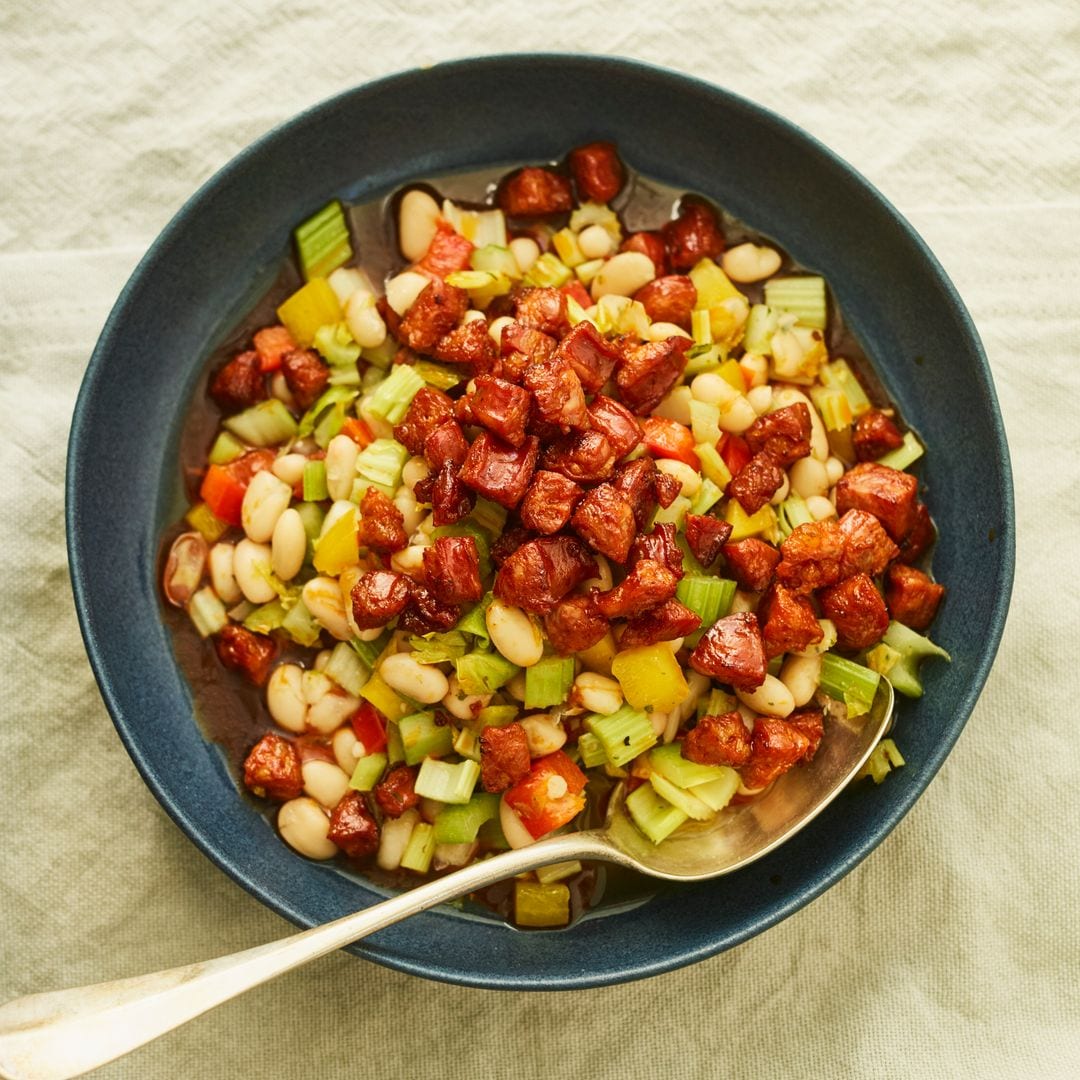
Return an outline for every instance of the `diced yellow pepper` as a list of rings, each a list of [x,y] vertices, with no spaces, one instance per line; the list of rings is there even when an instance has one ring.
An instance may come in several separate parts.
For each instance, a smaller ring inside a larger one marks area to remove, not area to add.
[[[340,322],[344,316],[336,295],[325,278],[315,277],[285,300],[277,309],[277,315],[282,324],[287,328],[298,345],[307,348],[313,343],[316,332],[324,325]]]
[[[746,393],[746,385],[739,362],[732,358],[721,364],[716,373],[722,378],[734,389],[741,394]]]
[[[316,571],[335,577],[348,567],[356,565],[359,561],[356,512],[355,508],[349,508],[315,544],[313,563]]]
[[[207,543],[213,544],[226,532],[229,527],[228,523],[216,517],[205,502],[198,502],[188,511],[184,518],[203,536]]]
[[[735,542],[750,537],[774,532],[776,528],[776,517],[773,508],[768,504],[752,515],[747,515],[735,498],[728,500],[724,517],[732,526],[730,541]]]
[[[570,915],[570,892],[568,886],[562,883],[542,884],[535,882],[517,880],[515,886],[514,922],[520,926],[543,927],[565,926],[569,921]]]
[[[581,651],[577,655],[586,670],[607,675],[611,674],[611,664],[617,651],[613,635],[609,631],[596,644],[585,650]]]
[[[410,706],[399,697],[377,673],[373,673],[366,684],[361,688],[360,696],[372,704],[389,719],[396,722],[411,712]]]
[[[745,299],[744,295],[735,286],[720,267],[711,258],[703,258],[690,270],[689,275],[697,292],[695,309],[712,309],[717,307],[725,300],[735,297]]]
[[[563,263],[568,267],[573,268],[586,261],[578,243],[577,236],[569,228],[564,228],[553,234],[552,243]]]
[[[657,712],[668,712],[684,701],[690,691],[682,671],[669,645],[662,643],[623,650],[616,655],[612,662],[612,675],[620,682],[626,702],[635,709],[650,709]]]

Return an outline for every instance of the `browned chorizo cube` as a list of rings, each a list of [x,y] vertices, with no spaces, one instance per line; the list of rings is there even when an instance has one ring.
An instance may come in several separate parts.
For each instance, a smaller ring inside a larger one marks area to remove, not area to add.
[[[410,598],[410,582],[404,575],[390,571],[372,571],[363,575],[353,587],[350,598],[354,622],[359,630],[373,629],[384,626],[403,611]]]
[[[601,432],[593,430],[574,432],[556,439],[545,447],[541,463],[544,469],[557,472],[578,483],[595,483],[610,478],[615,467],[616,455],[610,442]]]
[[[686,353],[692,342],[688,337],[674,337],[661,341],[636,344],[628,339],[621,352],[621,359],[616,374],[616,382],[625,405],[635,414],[644,415],[652,411],[679,379],[686,365]]]
[[[523,378],[523,386],[532,393],[537,416],[544,422],[557,426],[564,431],[572,429],[589,430],[592,425],[586,406],[585,396],[580,380],[566,361],[556,355],[546,360],[531,364],[525,371]]]
[[[722,715],[707,715],[702,717],[681,743],[681,753],[683,757],[698,764],[737,767],[744,765],[749,759],[751,752],[751,736],[741,716],[736,710]]]
[[[568,655],[588,649],[599,642],[609,630],[609,622],[596,609],[590,596],[574,595],[561,600],[543,619],[544,629],[554,649],[561,655]]]
[[[691,654],[689,663],[697,671],[742,690],[752,690],[764,684],[766,672],[766,656],[757,618],[753,613],[739,612],[720,619],[707,630]]]
[[[246,787],[258,796],[284,801],[297,797],[301,794],[303,784],[299,755],[291,742],[272,732],[264,735],[249,752],[244,764],[244,782]]]
[[[435,526],[452,525],[470,513],[475,503],[475,495],[466,487],[461,478],[461,470],[450,461],[445,461],[439,470],[416,485],[417,500],[421,501],[421,484],[431,483],[432,518]]]
[[[230,412],[244,409],[267,397],[266,381],[258,352],[252,350],[238,354],[216,373],[209,387],[209,394],[223,410]]]
[[[609,142],[600,141],[577,147],[569,153],[568,162],[580,200],[607,203],[617,195],[625,180],[625,172],[614,145]]]
[[[775,569],[781,558],[779,550],[767,542],[756,537],[751,537],[738,541],[724,544],[721,550],[729,571],[741,589],[752,592],[760,592],[767,588],[772,579]]]
[[[550,287],[528,287],[519,290],[513,294],[514,315],[516,321],[559,339],[569,328],[567,312],[566,296],[557,289]]]
[[[504,791],[524,778],[530,770],[531,763],[526,734],[521,724],[513,723],[503,727],[487,726],[480,735],[481,761],[481,783],[485,791],[495,793]]]
[[[311,407],[323,392],[329,380],[329,368],[313,350],[298,349],[285,354],[282,360],[281,371],[287,385],[298,407],[305,410]]]
[[[427,585],[437,599],[447,604],[463,604],[480,600],[483,595],[479,564],[479,555],[475,539],[471,536],[448,536],[437,538],[433,545],[424,548],[423,563]]]
[[[841,568],[841,578],[859,572],[874,576],[881,574],[885,568],[898,554],[898,549],[875,516],[863,510],[854,509],[846,511],[838,523],[844,542],[844,550]]]
[[[852,440],[857,460],[861,462],[873,461],[887,453],[903,445],[903,436],[894,422],[887,414],[880,410],[872,409],[859,417],[855,424]]]
[[[795,711],[786,718],[787,723],[802,733],[809,741],[809,746],[803,756],[803,760],[811,761],[817,751],[824,734],[824,712],[822,708],[815,706],[808,706]]]
[[[235,623],[228,623],[214,639],[216,652],[223,665],[239,672],[255,685],[260,686],[266,682],[273,661],[277,653],[277,646],[271,638],[253,632]]]
[[[576,586],[597,573],[596,561],[577,538],[563,535],[527,541],[503,561],[495,578],[494,595],[506,603],[537,614],[546,614]]]
[[[521,447],[514,447],[483,431],[472,443],[460,473],[461,481],[483,496],[509,509],[514,509],[520,503],[535,470],[539,449],[539,439],[529,436]]]
[[[728,484],[727,493],[730,497],[735,498],[746,513],[752,515],[769,503],[773,496],[784,483],[785,475],[784,471],[767,452],[756,453]]]
[[[526,217],[545,216],[568,212],[572,209],[573,201],[571,186],[568,178],[548,168],[533,166],[520,169],[505,178],[500,185],[497,194],[498,205],[507,214],[513,217]]]
[[[885,603],[870,577],[865,574],[855,574],[821,591],[819,597],[823,614],[835,624],[839,643],[843,648],[856,649],[867,648],[881,639],[888,627],[889,615]]]
[[[643,430],[634,415],[620,403],[601,394],[597,394],[587,409],[593,428],[602,433],[609,441],[617,458],[622,458],[640,442]]]
[[[776,568],[775,575],[778,581],[799,593],[807,593],[832,584],[839,580],[844,550],[844,538],[836,520],[827,519],[800,525],[780,544],[781,560]]]
[[[468,294],[464,290],[448,284],[440,278],[435,277],[421,292],[402,318],[398,334],[399,339],[410,348],[418,352],[431,353],[439,340],[456,327],[463,317],[469,305]]]
[[[701,617],[673,597],[644,614],[629,619],[619,639],[619,645],[622,649],[653,644],[660,641],[671,641],[684,637],[701,627]]]
[[[778,583],[774,583],[762,598],[757,612],[767,657],[771,658],[786,652],[799,652],[821,641],[824,635],[813,609],[806,598]]]
[[[889,568],[885,582],[885,600],[891,617],[917,631],[925,630],[934,619],[945,591],[945,587],[935,582],[921,570],[897,562]]]
[[[689,270],[703,258],[714,258],[724,251],[725,241],[714,211],[702,202],[685,198],[681,201],[677,218],[666,223],[661,230],[669,262],[674,269],[680,271]]]
[[[395,504],[381,491],[374,487],[369,487],[364,491],[360,505],[360,517],[357,529],[358,544],[381,554],[389,554],[400,550],[408,544],[408,537],[404,528],[404,516]]]
[[[430,433],[445,422],[454,419],[454,401],[443,391],[426,386],[420,389],[413,398],[401,422],[394,427],[394,437],[413,454],[423,454],[425,440]]]
[[[438,360],[453,364],[468,364],[474,374],[481,374],[491,370],[497,359],[497,349],[489,334],[486,320],[473,320],[457,326],[438,339],[433,348],[432,353]]]
[[[558,473],[538,469],[534,474],[532,480],[519,508],[519,515],[524,526],[534,532],[547,535],[557,532],[568,523],[575,507],[584,495],[584,490],[577,484]]]
[[[633,510],[636,522],[639,528],[644,526],[652,514],[657,502],[656,479],[660,475],[652,458],[644,456],[618,466],[611,482],[628,500]]]
[[[686,514],[685,531],[687,542],[694,556],[702,566],[709,567],[716,559],[732,533],[732,524],[708,515]]]
[[[532,400],[528,391],[502,378],[484,374],[474,379],[474,389],[467,397],[472,422],[482,425],[514,448],[525,444]]]
[[[650,533],[637,535],[631,548],[630,561],[635,562],[640,559],[652,559],[662,563],[681,578],[684,572],[682,552],[676,541],[676,529],[673,523],[665,522],[656,524]]]
[[[579,323],[558,344],[558,354],[568,362],[578,377],[586,393],[597,393],[609,379],[619,357],[619,351],[601,336],[592,323],[586,320]]]
[[[387,817],[399,817],[408,810],[418,805],[420,798],[415,791],[415,782],[419,771],[415,766],[399,765],[388,771],[374,788],[372,793],[378,806]]]
[[[636,617],[656,607],[674,595],[679,581],[679,576],[661,562],[649,559],[641,559],[636,562],[622,582],[605,592],[599,592],[594,595],[594,603],[601,614],[610,619]]]
[[[350,790],[336,806],[331,814],[328,838],[350,858],[362,858],[374,854],[379,846],[379,827],[368,809],[360,792]]]
[[[653,279],[634,294],[634,299],[642,304],[651,321],[674,324],[687,331],[690,331],[692,314],[697,297],[697,291],[691,279],[684,275],[667,275]]]
[[[841,515],[850,509],[861,509],[875,515],[895,542],[901,542],[915,523],[918,482],[914,476],[878,463],[860,463],[847,472],[836,485],[836,512]]]
[[[756,719],[751,739],[751,758],[739,769],[743,787],[749,791],[762,790],[800,761],[805,759],[811,748],[811,739],[798,727],[781,718],[762,716]]]
[[[423,455],[432,469],[438,470],[447,462],[458,468],[462,465],[467,455],[468,443],[459,424],[453,420],[449,420],[432,431],[424,441]]]
[[[625,563],[637,530],[633,509],[627,498],[610,483],[604,483],[590,490],[578,505],[571,519],[571,524],[575,531],[595,550],[618,563]]]
[[[503,356],[518,353],[527,358],[528,363],[539,362],[553,355],[558,345],[557,340],[552,336],[516,320],[512,320],[503,327],[500,340],[500,351]]]
[[[935,529],[928,510],[925,504],[917,501],[914,514],[914,520],[910,530],[900,545],[898,560],[907,564],[912,564],[920,560],[933,544],[936,537]]]
[[[758,417],[743,436],[752,453],[767,452],[780,467],[785,467],[810,454],[811,423],[809,410],[805,403],[801,401]]]

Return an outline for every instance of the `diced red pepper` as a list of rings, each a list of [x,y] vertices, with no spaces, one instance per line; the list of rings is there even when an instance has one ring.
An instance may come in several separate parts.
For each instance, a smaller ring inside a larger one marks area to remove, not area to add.
[[[568,297],[573,299],[584,309],[588,309],[593,303],[591,296],[580,281],[576,279],[560,287],[560,291]]]
[[[297,349],[298,345],[287,328],[281,325],[275,325],[261,329],[254,334],[253,343],[259,357],[261,370],[265,373],[279,370],[284,356]]]
[[[365,699],[356,711],[349,719],[357,740],[363,745],[364,754],[368,755],[382,751],[387,746],[386,717],[373,705]]]
[[[362,448],[366,447],[374,441],[374,436],[365,421],[359,418],[346,418],[343,422],[340,433],[349,437]]]
[[[682,461],[696,470],[700,470],[700,464],[691,430],[684,425],[672,419],[650,416],[642,419],[643,441],[654,456]]]
[[[508,804],[518,815],[530,835],[537,839],[572,820],[585,807],[586,799],[583,793],[586,783],[586,776],[563,751],[557,751],[535,761],[526,777],[507,791],[504,796]]]
[[[744,439],[740,436],[724,432],[717,444],[717,450],[732,476],[736,476],[750,461],[753,455]]]
[[[440,221],[435,234],[427,251],[415,269],[428,272],[442,278],[453,272],[468,269],[474,246],[466,237],[460,235],[447,223]]]
[[[215,516],[231,525],[238,526],[242,525],[241,512],[244,495],[253,475],[257,472],[270,467],[274,459],[274,452],[270,450],[256,450],[245,454],[226,465],[210,465],[200,488],[200,497],[208,506]]]

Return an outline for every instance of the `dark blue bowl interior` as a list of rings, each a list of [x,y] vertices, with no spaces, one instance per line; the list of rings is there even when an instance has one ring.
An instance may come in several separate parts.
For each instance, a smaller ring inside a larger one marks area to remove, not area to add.
[[[866,181],[806,134],[766,111],[705,83],[635,63],[587,57],[535,56],[465,61],[392,77],[346,93],[278,128],[226,166],[189,201],[151,248],[119,298],[92,358],[75,412],[69,449],[67,523],[73,586],[90,660],[119,733],[147,783],[180,827],[227,873],[283,916],[308,927],[372,903],[378,895],[331,868],[295,857],[236,790],[219,753],[201,735],[159,611],[155,565],[159,531],[178,512],[177,437],[200,367],[281,258],[294,224],[333,195],[373,199],[408,180],[483,166],[560,157],[572,146],[597,137],[615,140],[634,169],[688,190],[703,192],[826,275],[893,400],[930,447],[920,474],[941,533],[933,569],[951,590],[933,631],[954,662],[927,666],[923,700],[901,702],[895,731],[908,763],[880,786],[858,785],[782,849],[741,872],[705,884],[663,889],[651,902],[557,932],[529,933],[450,911],[425,914],[383,932],[354,951],[400,970],[459,983],[491,987],[559,989],[605,984],[662,972],[728,949],[794,912],[848,872],[888,834],[929,783],[962,729],[983,684],[1003,628],[1013,572],[1013,506],[1007,448],[988,367],[969,317],[939,265],[912,229]]]

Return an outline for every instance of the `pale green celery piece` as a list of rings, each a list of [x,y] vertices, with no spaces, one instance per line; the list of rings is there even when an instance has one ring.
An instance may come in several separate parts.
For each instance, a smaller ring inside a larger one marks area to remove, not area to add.
[[[573,211],[569,223],[569,228],[577,234],[590,225],[596,224],[604,228],[613,242],[612,250],[617,251],[622,240],[622,230],[617,214],[605,204],[591,201],[586,201]]]
[[[738,704],[737,699],[732,695],[720,690],[714,686],[707,697],[699,700],[696,712],[698,719],[706,715],[722,716],[735,710]]]
[[[293,438],[297,435],[297,423],[284,404],[276,398],[270,398],[224,420],[223,425],[227,430],[247,444],[255,447],[273,446]]]
[[[659,507],[656,511],[653,518],[653,524],[668,522],[674,523],[677,528],[681,528],[686,515],[689,511],[691,506],[690,500],[679,494],[667,508]]]
[[[361,348],[355,341],[347,326],[344,322],[323,325],[316,331],[313,345],[332,368],[354,368],[361,355]]]
[[[788,498],[783,501],[777,509],[777,523],[782,536],[786,539],[799,525],[812,523],[814,519],[802,497],[795,493],[791,493]]]
[[[725,358],[725,352],[718,345],[698,345],[687,351],[687,362],[684,369],[684,378],[691,379],[695,376],[702,373],[717,370]]]
[[[427,384],[434,387],[445,391],[453,388],[463,381],[463,376],[451,367],[420,358],[413,366],[416,371]]]
[[[220,632],[228,622],[228,616],[224,605],[210,587],[204,587],[193,594],[187,606],[188,614],[201,638],[208,638]]]
[[[478,603],[462,616],[454,629],[461,632],[473,635],[476,640],[477,647],[482,651],[487,651],[490,646],[490,638],[488,634],[486,623],[486,612],[493,599],[493,594],[489,592]]]
[[[359,392],[354,388],[339,386],[329,386],[301,418],[298,428],[294,432],[296,437],[303,438],[313,433],[318,422],[324,412],[332,406],[339,403],[347,405],[357,398]]]
[[[577,265],[574,269],[576,275],[583,285],[588,287],[602,268],[606,259],[602,258],[588,260]],[[584,309],[580,313],[584,318]]]
[[[325,516],[325,510],[315,502],[305,501],[294,505],[302,520],[309,542],[313,542],[319,537]]]
[[[731,474],[714,444],[699,443],[695,448],[699,458],[702,474],[722,490],[726,488],[732,479]]]
[[[356,470],[360,477],[393,493],[401,483],[402,470],[409,457],[409,451],[394,439],[378,438],[362,450],[357,457]]]
[[[579,736],[578,747],[582,763],[587,769],[605,764],[607,760],[607,755],[604,746],[596,736],[588,732],[584,732]]]
[[[348,643],[364,664],[373,672],[379,658],[385,649],[392,635],[391,631],[387,629],[376,639],[372,641],[363,641],[356,637],[351,638]]]
[[[242,455],[246,449],[245,445],[227,431],[220,431],[217,436],[208,456],[209,464],[225,465]]]
[[[649,781],[658,795],[694,820],[705,821],[715,816],[715,812],[705,803],[692,793],[677,786],[658,773],[650,773]]]
[[[453,751],[462,757],[477,761],[481,759],[481,751],[479,737],[468,727],[464,727],[459,730],[454,738]]]
[[[677,787],[686,789],[720,779],[724,776],[723,767],[696,763],[682,756],[682,744],[678,741],[653,748],[649,753],[648,762],[652,770]]]
[[[626,798],[625,805],[633,821],[645,836],[655,844],[659,844],[688,819],[688,815],[657,794],[651,784],[642,784]]]
[[[868,712],[876,693],[881,676],[867,667],[829,652],[823,655],[819,688],[827,695],[846,704],[849,717],[857,717]]]
[[[325,461],[320,459],[305,462],[303,472],[303,497],[305,502],[314,503],[329,498],[328,492]]]
[[[676,598],[701,618],[703,627],[709,627],[719,619],[729,613],[737,587],[736,581],[705,574],[685,574],[678,584],[676,592]]]
[[[369,412],[394,425],[401,422],[414,396],[425,384],[423,378],[409,364],[400,364],[394,366],[388,375],[376,388],[367,400],[366,406]]]
[[[888,670],[884,673],[896,691],[910,697],[920,697],[923,691],[919,669],[921,662],[928,657],[937,657],[952,662],[949,654],[925,636],[894,620],[889,626],[881,641],[891,652],[875,654],[875,662],[881,666],[888,665]]]
[[[387,756],[390,764],[399,764],[406,761],[404,746],[404,741],[397,723],[391,722],[387,726]]]
[[[722,432],[719,427],[720,410],[718,405],[691,399],[689,406],[693,436],[696,443],[704,443],[714,446],[720,440]]]
[[[500,795],[478,791],[465,804],[447,805],[440,810],[434,821],[436,841],[441,844],[470,843],[476,839],[481,827],[487,822],[497,818],[499,811]]]
[[[656,743],[657,737],[650,720],[645,713],[624,705],[614,713],[607,715],[592,714],[586,718],[585,725],[588,731],[600,741],[609,763],[617,767],[625,765]]]
[[[870,776],[876,784],[880,784],[894,767],[903,767],[906,763],[895,743],[891,738],[885,738],[874,749],[864,766],[856,775],[854,779],[859,780]]]
[[[360,389],[363,385],[363,379],[357,366],[332,367],[328,380],[329,386],[341,386]]]
[[[436,664],[453,660],[464,655],[468,650],[468,644],[463,633],[458,630],[443,632],[434,632],[424,635],[412,635],[409,639],[413,658],[423,664]]]
[[[423,874],[428,873],[436,844],[435,834],[433,826],[423,822],[418,822],[414,827],[400,863],[401,867]]]
[[[474,651],[454,661],[458,681],[463,692],[469,695],[480,695],[493,693],[512,679],[520,669],[497,653],[489,653]]]
[[[280,628],[283,624],[286,612],[281,600],[276,599],[258,607],[247,616],[243,622],[244,627],[254,633],[268,635],[274,630]]]
[[[573,273],[571,269],[561,262],[553,252],[543,252],[524,276],[524,283],[531,286],[548,287],[560,287],[569,281]]]
[[[321,635],[321,627],[315,620],[302,600],[298,600],[286,614],[282,622],[281,626],[294,642],[305,647],[313,647],[319,642]]]
[[[691,317],[691,333],[696,346],[711,346],[713,342],[710,313],[708,309],[693,310]]]
[[[690,792],[716,812],[726,807],[740,787],[741,781],[739,774],[732,768],[725,766],[720,766],[723,775],[717,779],[698,785],[693,785]]]
[[[477,525],[488,533],[491,538],[495,538],[501,535],[509,512],[503,507],[481,496],[477,498],[476,503],[470,515]]]
[[[698,515],[703,515],[723,497],[723,491],[711,479],[705,477],[697,494],[693,498],[689,512]]]
[[[337,402],[332,405],[319,419],[312,434],[318,446],[325,451],[331,440],[341,432],[347,413],[347,402]]]
[[[453,735],[450,725],[437,725],[433,712],[421,711],[401,718],[397,725],[401,738],[403,756],[406,764],[413,765],[418,764],[428,756],[438,757],[448,754],[452,751]]]
[[[455,287],[467,290],[482,290],[492,287],[502,275],[492,272],[472,269],[468,270],[454,271],[446,276],[446,283]]]
[[[902,471],[909,467],[924,454],[924,448],[913,432],[908,431],[903,435],[904,440],[903,445],[877,459],[878,464]]]
[[[362,358],[369,364],[376,368],[384,370],[389,369],[396,354],[398,346],[396,340],[388,334],[383,343],[378,346],[362,349]]]
[[[352,255],[348,228],[341,202],[333,200],[293,230],[301,271],[306,282],[316,277],[325,278],[334,270],[348,262]]]
[[[324,674],[353,696],[359,696],[361,690],[370,677],[371,669],[348,643],[339,641],[335,646],[323,670]]]
[[[548,656],[526,669],[526,691],[524,704],[527,709],[540,708],[562,704],[566,699],[574,679],[574,657]]]
[[[795,315],[802,325],[822,330],[826,328],[827,314],[826,288],[824,278],[815,275],[796,276],[770,279],[764,285],[765,304],[770,308],[790,312]]]
[[[544,885],[553,884],[574,876],[582,871],[583,867],[580,861],[572,860],[541,867],[535,871],[538,881]]]
[[[764,304],[755,304],[751,308],[744,330],[743,345],[746,352],[766,356],[771,355],[771,340],[779,325],[779,317]]]
[[[481,731],[486,727],[503,727],[513,722],[517,717],[519,710],[516,705],[490,705],[481,709],[477,715],[476,725]]]
[[[463,805],[469,802],[480,774],[480,765],[470,758],[457,763],[450,763],[427,756],[422,763],[414,785],[415,792],[423,798],[429,798],[446,804]]]
[[[573,297],[568,295],[566,299],[567,309],[567,317],[568,321],[572,327],[587,319],[586,311]]]
[[[355,790],[363,792],[371,791],[380,780],[388,764],[388,755],[380,752],[366,755],[358,759],[348,786]]]
[[[470,257],[470,265],[474,270],[487,272],[491,274],[501,274],[509,278],[516,279],[521,278],[521,272],[512,252],[508,247],[491,244],[480,247],[476,247]]]
[[[814,386],[810,390],[810,395],[814,405],[817,409],[827,430],[835,432],[846,430],[851,424],[853,419],[850,403],[840,387]]]
[[[845,359],[841,357],[823,365],[819,371],[818,377],[823,386],[841,389],[847,398],[853,418],[857,418],[871,409],[871,402]]]

